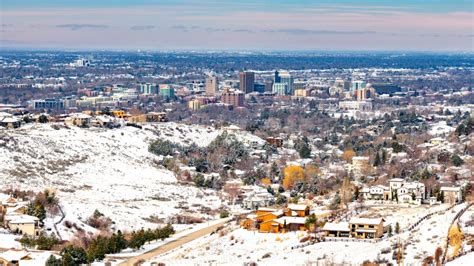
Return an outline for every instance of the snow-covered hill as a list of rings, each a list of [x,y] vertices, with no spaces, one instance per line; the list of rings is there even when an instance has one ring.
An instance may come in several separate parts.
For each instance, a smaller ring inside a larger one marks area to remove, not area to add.
[[[198,210],[203,206],[217,209],[221,204],[214,192],[201,190],[195,187],[178,184],[173,173],[156,165],[156,156],[148,152],[148,144],[153,140],[159,138],[182,144],[195,143],[200,146],[208,145],[221,132],[212,128],[199,126],[192,126],[173,123],[148,124],[141,129],[133,127],[124,127],[116,129],[86,128],[73,127],[69,128],[62,126],[58,129],[48,124],[27,125],[19,129],[11,130],[0,129],[0,188],[15,188],[30,189],[38,191],[47,188],[57,189],[61,203],[65,208],[67,219],[81,218],[85,220],[96,208],[113,219],[119,228],[139,228],[143,226],[157,226],[143,220],[151,216],[166,218],[185,209]],[[262,143],[261,139],[246,133],[237,133],[238,137],[248,143],[257,142]]]

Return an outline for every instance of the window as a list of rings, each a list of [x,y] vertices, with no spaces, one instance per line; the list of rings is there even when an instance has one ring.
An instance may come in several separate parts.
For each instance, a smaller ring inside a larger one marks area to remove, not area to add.
[[[369,225],[369,228],[374,228],[374,225]]]

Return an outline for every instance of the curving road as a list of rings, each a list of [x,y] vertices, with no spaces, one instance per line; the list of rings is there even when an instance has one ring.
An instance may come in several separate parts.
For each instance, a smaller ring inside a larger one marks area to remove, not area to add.
[[[182,236],[176,239],[162,245],[156,248],[150,250],[137,256],[127,259],[119,264],[117,265],[124,266],[132,266],[139,265],[147,260],[167,252],[171,250],[181,246],[189,242],[216,231],[220,226],[222,226],[231,219],[226,219],[226,220],[210,226],[190,233]]]

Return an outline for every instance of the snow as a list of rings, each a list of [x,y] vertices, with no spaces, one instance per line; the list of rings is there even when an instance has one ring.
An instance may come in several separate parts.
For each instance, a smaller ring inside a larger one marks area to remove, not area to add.
[[[0,228],[0,249],[15,248],[20,248],[21,246],[21,244],[15,240],[21,238],[21,236],[8,233],[6,230]]]
[[[115,129],[67,127],[60,125],[58,130],[50,124],[29,124],[15,130],[0,129],[0,188],[17,188],[38,191],[50,188],[56,190],[66,216],[65,221],[70,221],[84,228],[84,221],[97,209],[113,220],[117,229],[131,230],[146,227],[156,228],[157,224],[144,220],[152,216],[165,219],[179,213],[199,213],[203,206],[216,210],[222,206],[221,201],[214,191],[200,189],[190,185],[179,184],[174,174],[156,164],[158,157],[148,151],[148,144],[155,139],[163,139],[184,145],[194,143],[199,146],[208,145],[221,131],[208,127],[170,123],[145,124],[142,129],[131,127],[123,127]],[[236,132],[236,137],[248,143],[263,141],[257,137],[245,132]],[[61,224],[58,229],[68,238],[73,232]],[[49,220],[48,226],[52,227],[54,222]]]
[[[373,261],[396,263],[392,258],[394,245],[399,241],[403,244],[404,264],[409,265],[419,265],[426,256],[433,256],[435,249],[444,244],[451,220],[465,205],[457,205],[453,210],[440,214],[436,214],[420,223],[414,230],[402,233],[389,238],[386,237],[377,242],[323,242],[301,247],[295,247],[301,245],[300,240],[307,233],[301,232],[293,232],[281,234],[261,233],[246,230],[236,225],[226,227],[227,234],[223,236],[216,234],[206,236],[186,244],[176,249],[147,261],[144,265],[150,265],[155,262],[164,262],[168,265],[235,265],[236,260],[241,264],[255,261],[259,265],[302,265],[319,264],[323,265],[330,264],[360,265],[365,261]],[[446,208],[447,206],[442,205],[431,207],[419,207],[407,208],[401,207],[395,213],[396,217],[392,217],[392,222],[400,222],[402,230],[417,219],[429,213]],[[379,211],[383,213],[393,208],[374,208],[365,214]]]

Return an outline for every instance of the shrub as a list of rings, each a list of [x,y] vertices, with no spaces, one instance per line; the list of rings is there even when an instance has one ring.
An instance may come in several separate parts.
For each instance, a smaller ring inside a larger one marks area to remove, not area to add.
[[[222,210],[220,213],[220,218],[225,218],[229,217],[230,213],[229,215],[229,211],[225,210]]]

